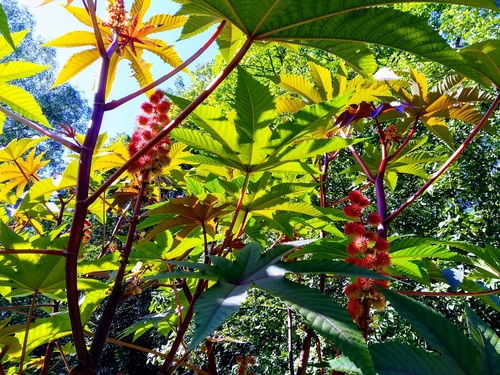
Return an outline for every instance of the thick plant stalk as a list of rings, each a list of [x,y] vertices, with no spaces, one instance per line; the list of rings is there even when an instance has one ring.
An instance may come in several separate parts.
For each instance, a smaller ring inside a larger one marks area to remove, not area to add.
[[[464,141],[442,166],[439,170],[435,172],[427,182],[411,197],[395,211],[384,220],[384,224],[388,224],[396,218],[414,201],[419,197],[438,179],[463,152],[481,130],[496,109],[500,102],[500,93],[491,105],[478,124]]]
[[[387,149],[387,145],[384,133],[379,124],[376,118],[375,120],[379,136],[381,148],[382,159],[377,172],[374,183],[376,195],[377,205],[377,209],[378,213],[382,218],[383,221],[388,217],[387,208],[386,196],[384,188],[384,179],[388,161]],[[384,222],[378,227],[378,234],[380,238],[387,238],[387,228]]]
[[[147,180],[147,171],[143,177],[140,189],[137,196],[132,219],[130,223],[129,230],[124,248],[122,253],[122,257],[120,263],[115,279],[112,291],[106,305],[96,330],[94,338],[90,350],[93,365],[97,367],[108,334],[111,323],[122,294],[123,279],[126,271],[126,267],[131,252],[135,234],[136,227],[139,219],[141,207],[142,206],[141,199],[144,194],[149,183]]]
[[[76,200],[74,216],[69,236],[65,269],[66,273],[66,285],[68,309],[75,347],[79,363],[70,373],[75,374],[91,374],[95,373],[90,355],[86,347],[81,317],[78,303],[79,295],[77,284],[77,268],[78,254],[83,235],[84,225],[89,205],[85,202],[88,197],[90,182],[90,174],[93,154],[103,120],[105,95],[110,58],[118,46],[116,39],[110,46],[102,61],[98,87],[95,96],[90,128],[88,129],[80,155],[80,159],[76,189]]]
[[[299,366],[297,370],[296,375],[305,375],[309,358],[310,351],[311,345],[311,341],[314,334],[312,330],[307,328],[306,333],[303,342],[301,353],[300,355]]]

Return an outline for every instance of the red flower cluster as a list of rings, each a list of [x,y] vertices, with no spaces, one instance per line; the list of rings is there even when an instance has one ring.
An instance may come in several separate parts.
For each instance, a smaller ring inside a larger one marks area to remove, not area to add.
[[[348,196],[349,203],[344,209],[345,214],[355,221],[345,223],[344,230],[345,234],[353,239],[347,246],[347,251],[350,256],[345,261],[377,272],[386,275],[385,269],[391,264],[389,252],[390,245],[387,240],[378,236],[377,232],[370,229],[379,226],[382,222],[382,217],[377,213],[370,213],[363,219],[363,210],[370,205],[370,201],[359,191],[353,191]],[[347,309],[352,318],[357,322],[362,315],[366,308],[372,306],[377,309],[384,309],[386,302],[384,297],[376,288],[376,286],[388,287],[388,282],[385,280],[378,280],[362,278],[358,278],[346,287],[345,292],[349,300]]]
[[[239,355],[236,356],[236,361],[238,365],[237,374],[240,375],[255,375],[255,372],[250,371],[249,373],[248,369],[248,365],[253,366],[257,363],[254,357],[250,355],[248,355],[244,358],[243,356]]]
[[[170,104],[165,98],[164,93],[158,90],[150,96],[150,100],[141,105],[142,113],[137,117],[136,122],[137,125],[128,148],[131,157],[136,153],[148,142],[160,132],[170,121],[168,114],[170,108]],[[164,137],[145,154],[129,167],[130,173],[136,173],[149,172],[150,178],[161,173],[162,168],[170,163],[169,151],[170,153],[171,143],[169,137]]]
[[[91,238],[92,232],[92,228],[91,230],[92,224],[88,219],[85,219],[83,231],[83,235],[82,242],[83,246],[87,246],[88,243]]]

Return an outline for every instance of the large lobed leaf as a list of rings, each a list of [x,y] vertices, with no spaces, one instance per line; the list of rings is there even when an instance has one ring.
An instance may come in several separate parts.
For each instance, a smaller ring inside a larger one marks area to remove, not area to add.
[[[421,303],[392,291],[385,289],[379,289],[390,303],[402,317],[406,319],[423,338],[428,342],[430,346],[440,351],[452,369],[451,373],[457,374],[461,373],[466,374],[477,374],[481,373],[481,359],[479,351],[464,333],[443,316]]]
[[[330,340],[353,362],[363,371],[363,374],[375,374],[373,363],[367,346],[358,328],[354,323],[347,312],[344,307],[336,303],[334,299],[319,291],[287,280],[282,278],[270,279],[256,280],[254,285],[283,300],[303,316],[311,327],[324,337]]]
[[[424,20],[407,13],[390,8],[377,6],[393,4],[391,1],[374,0],[364,1],[359,0],[346,2],[322,0],[312,2],[305,0],[290,0],[286,1],[270,0],[261,2],[257,8],[252,0],[200,0],[190,2],[181,10],[179,14],[189,14],[195,11],[198,16],[218,16],[229,21],[254,40],[275,41],[300,44],[325,50],[342,58],[355,67],[368,73],[374,73],[376,66],[370,51],[366,48],[365,43],[389,47],[412,53],[442,64],[482,83],[489,83],[484,77],[469,66],[468,62],[448,45],[444,39]],[[457,4],[499,10],[493,0],[474,1],[470,0],[444,0],[443,3]],[[417,0],[408,0],[403,3],[413,3]]]

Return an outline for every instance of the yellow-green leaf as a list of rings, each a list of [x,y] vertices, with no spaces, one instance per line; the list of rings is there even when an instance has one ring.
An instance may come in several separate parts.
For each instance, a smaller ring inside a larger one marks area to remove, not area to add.
[[[0,59],[12,53],[13,52],[12,48],[8,42],[6,41],[4,37],[0,37]],[[23,30],[23,31],[12,33],[11,36],[15,46],[17,47],[24,38],[29,31],[30,30]]]
[[[82,51],[75,54],[71,56],[64,66],[52,87],[53,88],[62,84],[66,82],[72,78],[94,62],[99,58],[99,53],[97,49],[93,47],[93,49]]]
[[[323,100],[333,99],[333,87],[331,74],[329,70],[324,67],[311,62],[309,65],[311,75],[317,87],[320,92]]]
[[[34,63],[26,62],[19,62],[9,62],[4,64],[0,64],[0,81],[8,82],[17,79],[29,77],[38,73],[48,68],[48,65],[39,65]]]
[[[279,82],[277,82],[279,86],[292,91],[302,96],[312,103],[318,103],[322,101],[321,95],[305,77],[297,75],[281,75],[279,78]]]
[[[140,87],[144,87],[153,81],[153,77],[151,73],[151,68],[152,64],[148,63],[141,57],[142,53],[137,52],[137,56],[133,54],[126,49],[124,52],[124,57],[131,62],[131,67],[134,73],[134,78],[139,82]],[[152,94],[153,89],[147,92],[148,95]]]
[[[53,47],[78,47],[91,45],[96,43],[96,41],[94,33],[87,31],[74,31],[66,34],[62,36],[52,40],[42,45],[44,46]]]
[[[293,113],[297,112],[301,109],[306,105],[301,99],[287,96],[288,97],[280,97],[277,99],[276,106],[276,111],[281,114],[286,113]]]
[[[151,25],[155,26],[154,32],[161,32],[170,30],[182,27],[186,22],[188,18],[183,16],[174,16],[166,14],[157,14],[150,18],[151,19],[143,24],[146,25]]]
[[[14,111],[26,118],[34,121],[51,128],[50,124],[44,115],[41,108],[32,95],[28,92],[16,86],[0,82],[0,101],[10,107]]]

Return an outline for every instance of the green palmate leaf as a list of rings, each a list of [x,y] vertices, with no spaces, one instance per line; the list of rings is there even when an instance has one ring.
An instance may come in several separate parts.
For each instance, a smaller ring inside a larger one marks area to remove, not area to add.
[[[424,339],[428,342],[430,346],[440,351],[443,355],[445,359],[453,369],[452,373],[475,374],[481,373],[481,362],[480,353],[474,345],[462,332],[443,316],[419,302],[407,297],[386,289],[379,289],[400,315],[406,319]]]
[[[349,255],[346,250],[346,245],[345,241],[334,240],[330,239],[322,239],[314,243],[308,245],[297,251],[293,253],[290,257],[296,257],[301,256],[306,254],[310,254],[313,258],[318,259],[334,259],[343,260],[350,256]]]
[[[243,33],[239,29],[235,27],[231,24],[227,24],[224,28],[221,33],[217,39],[217,43],[219,47],[219,51],[226,62],[229,62],[233,57],[237,51],[243,39]]]
[[[65,261],[63,256],[31,254],[23,254],[21,249],[19,254],[5,254],[0,261],[0,274],[5,277],[9,278],[13,287],[27,290],[41,292],[62,289],[65,285]]]
[[[488,374],[494,374],[500,367],[500,339],[496,332],[477,316],[471,309],[467,307],[467,312],[468,324],[472,339],[473,339],[476,346],[481,353],[483,366],[483,373]]]
[[[195,316],[196,328],[189,346],[187,350],[192,350],[203,340],[214,331],[230,316],[239,309],[240,305],[246,300],[247,295],[248,285],[236,285],[223,282],[219,282],[204,292],[195,305]]]
[[[332,2],[325,0],[313,3],[297,0],[284,2],[270,1],[256,8],[251,0],[226,1],[218,0],[199,0],[188,3],[186,12],[196,9],[197,13],[222,17],[234,24],[246,34],[257,40],[288,42],[301,44],[323,49],[339,56],[358,68],[362,68],[363,63],[368,65],[368,69],[373,70],[375,66],[372,59],[370,64],[365,62],[371,55],[362,43],[371,43],[403,50],[443,64],[478,80],[483,78],[472,70],[458,53],[450,48],[440,35],[429,26],[426,20],[389,8],[369,8],[392,3],[387,1],[373,0],[366,2]],[[461,4],[498,10],[493,0],[484,0],[476,2],[469,0],[450,0],[443,2]]]
[[[279,266],[289,272],[297,274],[332,274],[347,277],[363,277],[375,279],[388,279],[388,277],[362,267],[355,266],[349,263],[342,261],[311,260],[301,260],[303,261],[287,262],[280,262]]]
[[[16,49],[15,48],[15,44],[14,41],[11,36],[7,20],[7,17],[5,12],[1,4],[0,5],[0,33],[5,41],[11,46],[12,50]]]
[[[500,40],[489,40],[471,45],[460,50],[460,52],[469,62],[469,63],[475,71],[483,76],[486,81],[500,89]]]
[[[255,285],[274,296],[278,297],[283,300],[303,316],[307,323],[320,334],[333,342],[336,347],[362,370],[364,374],[375,374],[371,357],[365,342],[359,330],[350,317],[346,310],[335,302],[332,298],[317,290],[309,288],[303,285],[291,282],[282,278],[268,278],[270,279],[254,280]]]
[[[237,115],[235,121],[235,126],[240,139],[240,144],[255,143],[258,141],[258,134],[261,129],[267,130],[267,125],[276,118],[274,99],[271,95],[267,87],[261,84],[248,73],[241,68],[238,68],[238,81],[235,95],[236,99],[235,104],[235,108]]]
[[[455,147],[453,140],[453,136],[447,126],[445,122],[439,119],[431,118],[423,122],[429,130],[449,147],[454,151]]]
[[[399,374],[418,375],[455,374],[461,373],[461,369],[453,367],[441,357],[437,357],[434,355],[419,348],[396,342],[386,342],[372,345],[369,347],[377,373],[381,375],[395,375]]]

